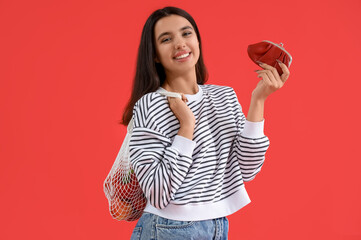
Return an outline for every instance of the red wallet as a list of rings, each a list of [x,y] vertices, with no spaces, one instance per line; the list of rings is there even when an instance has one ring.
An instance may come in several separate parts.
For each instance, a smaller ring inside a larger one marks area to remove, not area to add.
[[[248,54],[252,61],[258,65],[259,65],[258,61],[259,62],[265,63],[276,68],[280,76],[281,76],[283,72],[281,68],[277,62],[277,59],[283,63],[289,68],[291,64],[292,60],[292,56],[284,49],[283,44],[284,43],[276,44],[267,40],[266,40],[261,41],[261,42],[249,45],[247,50]]]

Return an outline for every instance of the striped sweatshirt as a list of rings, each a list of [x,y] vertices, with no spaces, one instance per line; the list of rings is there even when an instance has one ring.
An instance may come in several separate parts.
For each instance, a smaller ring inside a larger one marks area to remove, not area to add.
[[[261,169],[265,159],[265,154],[269,146],[269,138],[263,134],[264,119],[260,122],[251,122],[246,119],[233,87],[208,84],[204,85],[198,85],[198,92],[192,95],[185,94],[188,100],[187,104],[195,116],[195,126],[192,140],[177,134],[181,124],[171,110],[166,96],[157,92],[164,89],[160,87],[157,91],[145,94],[136,103],[133,110],[134,125],[129,147],[129,158],[140,185],[148,201],[145,211],[170,219],[184,221],[193,221],[211,219],[227,216],[237,211],[249,203],[251,203],[243,182],[252,180]]]

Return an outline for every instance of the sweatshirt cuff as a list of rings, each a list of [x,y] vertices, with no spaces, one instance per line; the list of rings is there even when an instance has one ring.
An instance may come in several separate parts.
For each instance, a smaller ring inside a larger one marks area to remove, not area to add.
[[[246,120],[245,121],[244,129],[241,135],[247,138],[260,138],[264,136],[264,120],[265,122],[264,118],[262,121],[258,122],[253,122]]]
[[[191,158],[193,154],[194,149],[196,145],[196,142],[182,136],[178,135],[177,134],[174,138],[172,145],[172,147],[176,148],[181,154]]]

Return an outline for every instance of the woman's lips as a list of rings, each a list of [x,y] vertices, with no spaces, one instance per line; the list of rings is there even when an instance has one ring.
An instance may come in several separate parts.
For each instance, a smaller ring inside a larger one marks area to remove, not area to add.
[[[188,53],[190,54],[186,57],[178,59],[174,58],[176,61],[182,62],[186,61],[190,58],[191,54],[191,52]]]

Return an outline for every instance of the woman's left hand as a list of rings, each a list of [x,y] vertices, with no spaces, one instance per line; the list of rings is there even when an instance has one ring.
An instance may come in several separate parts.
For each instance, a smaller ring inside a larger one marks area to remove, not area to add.
[[[260,64],[260,66],[265,69],[263,70],[256,70],[257,74],[258,72],[258,77],[262,78],[258,83],[255,89],[254,89],[252,93],[252,97],[254,97],[258,99],[266,100],[267,97],[272,93],[281,88],[289,77],[290,73],[288,68],[284,63],[278,62],[281,64],[279,64],[283,72],[284,73],[280,76],[277,71],[276,68],[264,63]]]

